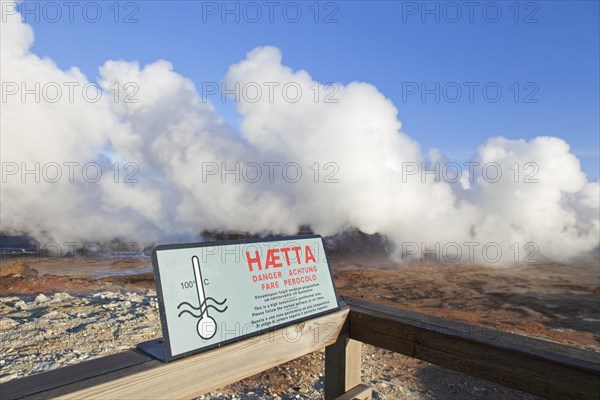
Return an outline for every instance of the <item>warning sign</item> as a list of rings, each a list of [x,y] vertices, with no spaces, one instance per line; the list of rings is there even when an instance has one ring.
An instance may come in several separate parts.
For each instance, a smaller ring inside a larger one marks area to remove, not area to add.
[[[245,240],[157,246],[153,252],[153,265],[156,279],[165,347],[165,359],[169,360],[212,348],[339,309],[322,238],[317,235],[260,240]]]

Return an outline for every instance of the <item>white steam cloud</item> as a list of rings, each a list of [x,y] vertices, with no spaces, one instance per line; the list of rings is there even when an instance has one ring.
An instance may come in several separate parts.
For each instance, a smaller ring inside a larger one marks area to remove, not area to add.
[[[529,141],[492,137],[475,150],[470,169],[461,163],[462,176],[452,175],[458,169],[434,149],[425,158],[417,141],[402,132],[395,105],[370,84],[359,82],[327,86],[313,80],[307,71],[294,71],[282,64],[282,53],[274,46],[252,49],[240,63],[231,66],[224,80],[227,88],[248,88],[238,100],[237,110],[243,119],[239,133],[227,125],[208,100],[202,98],[193,82],[174,72],[171,63],[161,60],[142,67],[137,62],[107,61],[100,69],[100,99],[89,79],[76,68],[62,70],[51,60],[32,54],[33,31],[16,13],[1,24],[2,119],[1,126],[2,189],[0,193],[2,229],[27,231],[34,236],[66,241],[121,237],[150,242],[196,234],[204,229],[230,229],[254,232],[294,233],[305,223],[322,235],[331,235],[349,228],[386,235],[396,246],[396,253],[418,258],[428,251],[449,259],[458,251],[478,262],[493,260],[509,263],[529,256],[566,263],[596,250],[600,241],[599,182],[589,182],[566,142],[556,137],[538,137]],[[223,176],[223,167],[234,170],[239,165],[239,179],[232,173]],[[438,169],[438,180],[431,173],[422,175],[424,164],[430,170]],[[260,98],[252,97],[257,84],[263,90]],[[98,165],[103,176],[95,183],[88,182],[98,174]],[[58,99],[57,86],[63,91]]]

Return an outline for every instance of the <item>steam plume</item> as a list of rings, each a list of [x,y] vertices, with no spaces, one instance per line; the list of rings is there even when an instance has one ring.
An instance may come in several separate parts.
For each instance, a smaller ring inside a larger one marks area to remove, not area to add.
[[[589,182],[566,142],[556,137],[538,137],[529,141],[492,137],[475,150],[470,165],[493,166],[493,171],[462,166],[461,176],[453,175],[447,160],[435,148],[425,157],[417,141],[402,131],[396,106],[369,83],[334,84],[336,102],[326,101],[333,88],[315,81],[305,70],[295,71],[283,64],[279,48],[257,47],[227,71],[224,82],[227,88],[261,86],[261,97],[239,96],[237,110],[243,119],[239,133],[226,124],[211,103],[221,96],[203,100],[193,82],[175,72],[169,62],[161,60],[141,67],[137,62],[107,61],[100,69],[101,98],[95,103],[83,97],[82,88],[91,83],[78,68],[62,70],[51,60],[32,53],[33,31],[17,14],[1,25],[1,73],[2,87],[1,152],[3,171],[1,219],[3,230],[25,230],[34,236],[63,241],[122,237],[149,242],[196,234],[204,229],[231,229],[254,232],[295,233],[301,224],[306,224],[325,236],[351,228],[386,235],[396,246],[396,254],[420,257],[428,250],[452,258],[456,251],[473,251],[473,261],[490,261],[481,248],[493,242],[503,251],[498,262],[522,261],[526,252],[535,250],[536,257],[566,263],[597,249],[600,239],[599,182]],[[22,99],[22,87],[30,89],[53,82],[62,87],[62,96],[56,102],[36,101],[31,93]],[[97,168],[88,171],[88,179],[82,179],[82,167],[90,161],[101,168],[102,178],[92,184],[89,178]],[[135,102],[124,102],[125,83],[135,83]],[[51,183],[46,175],[54,175],[55,163],[61,167],[62,178]],[[74,99],[68,99],[66,81],[75,89]],[[121,84],[119,101],[114,102],[115,83]],[[264,83],[277,83],[271,97]],[[139,182],[125,182],[127,173]],[[35,170],[23,177],[23,167]],[[288,82],[294,85],[285,92],[281,89]],[[73,165],[73,179],[69,179],[69,165]],[[223,175],[223,168],[239,171]],[[522,253],[515,258],[515,242]],[[258,166],[262,177],[254,182]],[[423,174],[425,168],[439,173]]]

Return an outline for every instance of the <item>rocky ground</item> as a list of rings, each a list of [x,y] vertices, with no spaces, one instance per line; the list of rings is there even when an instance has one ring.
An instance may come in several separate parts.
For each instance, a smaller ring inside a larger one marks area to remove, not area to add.
[[[399,266],[389,261],[353,257],[331,258],[338,294],[361,297],[449,318],[543,338],[583,348],[599,349],[600,313],[598,268],[576,269],[550,265],[499,270],[477,266],[452,266],[430,265]],[[40,274],[33,266],[4,264],[0,271],[0,383],[6,381],[125,350],[145,341],[160,336],[157,301],[151,277],[146,274],[107,277],[102,279]],[[364,345],[362,379],[374,388],[374,399],[535,399],[529,395],[381,349]],[[319,399],[323,397],[323,352],[316,352],[203,396],[198,399]]]
[[[160,325],[156,295],[152,290],[141,294],[129,292],[124,293],[104,292],[87,295],[71,295],[67,293],[58,293],[51,295],[38,294],[37,296],[13,296],[0,298],[0,334],[2,338],[0,349],[0,382],[50,370],[135,347],[138,343],[160,336]]]

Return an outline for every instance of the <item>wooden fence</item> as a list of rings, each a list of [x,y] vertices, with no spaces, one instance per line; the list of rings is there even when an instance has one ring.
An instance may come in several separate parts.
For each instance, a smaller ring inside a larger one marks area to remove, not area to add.
[[[1,400],[58,398],[65,399],[179,399],[195,397],[325,347],[325,399],[369,399],[372,390],[361,382],[361,343],[366,343],[550,399],[598,399],[600,395],[600,353],[566,346],[546,341],[458,322],[357,299],[341,298],[342,310],[177,361],[165,364],[135,349],[4,383],[0,387]]]

